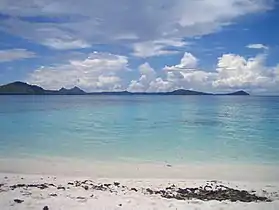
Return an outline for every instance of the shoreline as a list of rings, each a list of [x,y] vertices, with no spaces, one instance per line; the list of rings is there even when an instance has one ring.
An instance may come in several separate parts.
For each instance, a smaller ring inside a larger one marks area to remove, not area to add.
[[[238,181],[261,182],[279,182],[279,168],[277,165],[273,165],[225,164],[211,164],[206,163],[180,164],[171,165],[166,163],[140,162],[122,161],[123,162],[101,161],[88,161],[69,158],[35,157],[37,158],[0,158],[0,173],[25,174],[51,175],[80,177],[87,176],[94,178],[121,178],[144,179],[182,179],[187,180],[191,179],[198,180],[217,180]]]

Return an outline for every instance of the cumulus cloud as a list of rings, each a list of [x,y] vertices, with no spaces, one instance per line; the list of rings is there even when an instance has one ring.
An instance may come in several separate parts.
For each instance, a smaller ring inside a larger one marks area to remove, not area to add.
[[[250,44],[246,46],[247,48],[254,49],[262,49],[266,50],[270,49],[266,46],[262,44]]]
[[[21,60],[25,59],[32,58],[36,57],[36,54],[34,52],[26,50],[27,49],[9,49],[5,50],[0,50],[0,63],[3,62],[9,62],[17,60]]]
[[[180,64],[178,64],[174,66],[167,66],[163,69],[170,71],[171,70],[180,70],[178,71],[193,69],[196,67],[198,63],[198,59],[190,53],[186,52],[185,51],[183,58],[181,60]]]
[[[225,54],[219,57],[216,63],[216,69],[211,71],[203,70],[199,68],[198,59],[190,53],[186,52],[181,59],[180,63],[157,70],[154,70],[149,63],[144,63],[138,67],[138,79],[134,79],[129,81],[122,77],[128,71],[128,59],[124,56],[96,52],[91,54],[85,59],[81,59],[71,60],[67,63],[54,66],[44,67],[37,69],[29,75],[26,81],[32,84],[36,84],[51,89],[58,89],[62,87],[69,87],[78,86],[88,91],[108,91],[127,90],[133,92],[163,92],[181,88],[188,89],[211,92],[225,92],[243,89],[252,93],[263,92],[270,92],[279,91],[279,65],[275,66],[267,66],[265,63],[267,54],[260,54],[254,57],[246,58],[242,56],[234,54]]]
[[[142,78],[142,75],[138,81],[132,81],[129,88],[134,87],[133,91],[152,91],[156,92],[161,91],[168,91],[180,88],[214,92],[219,92],[239,90],[241,89],[254,92],[254,93],[261,92],[271,92],[279,89],[279,66],[270,67],[265,65],[266,56],[265,54],[261,54],[255,57],[247,58],[233,54],[225,54],[219,57],[214,71],[207,71],[198,69],[197,59],[191,53],[185,53],[179,64],[172,66],[165,67],[159,77],[153,77],[152,81],[148,80],[148,83],[141,82]],[[190,64],[191,69],[187,68]],[[190,61],[196,61],[194,62],[188,62]]]
[[[137,1],[123,0],[114,3],[110,0],[80,0],[77,5],[76,0],[39,0],[41,1],[27,0],[14,1],[8,0],[1,0],[0,5],[0,13],[8,17],[0,20],[0,30],[56,49],[83,48],[91,45],[103,43],[107,44],[120,43],[130,44],[135,50],[134,55],[142,57],[146,57],[155,55],[173,53],[165,48],[165,45],[158,43],[154,43],[157,40],[166,40],[181,39],[209,34],[213,33],[230,24],[237,18],[249,14],[266,11],[273,8],[273,0],[224,0],[220,1],[204,0],[156,0],[152,1],[146,0]],[[151,49],[147,50],[147,43],[153,42],[153,51]],[[175,46],[172,42],[168,46]]]
[[[155,77],[156,76],[156,72],[155,71],[149,64],[150,63],[145,63],[139,66],[139,70],[141,74],[146,76],[151,79]]]
[[[268,68],[270,67],[265,66],[265,61],[266,55],[259,55],[255,57],[247,59],[241,56],[232,54],[226,54],[219,58],[216,71],[217,71],[217,78],[213,82],[213,86],[219,88],[248,89],[262,89],[269,88],[272,84],[272,86],[276,84],[276,73],[273,68]]]
[[[155,73],[154,69],[152,69],[148,63],[146,63],[138,68],[141,70],[143,66],[149,68],[152,73],[150,77],[146,74],[141,73],[140,79],[131,81],[130,85],[128,89],[129,91],[138,92],[162,92],[169,91],[180,88],[191,89],[200,89],[206,86],[208,86],[211,80],[209,79],[215,74],[196,69],[198,63],[198,59],[190,53],[186,52],[182,58],[180,63],[176,65],[172,66],[166,66],[160,74]]]
[[[156,73],[154,69],[147,63],[140,65],[139,68],[138,67],[141,76],[140,77],[138,80],[132,80],[129,85],[127,89],[128,91],[135,92],[148,92],[150,89],[150,83],[155,80],[156,80]]]
[[[166,73],[166,80],[170,83],[173,88],[174,89],[181,88],[190,89],[194,89],[198,90],[207,89],[211,86],[210,84],[212,80],[215,75],[216,74],[212,73],[198,69],[198,60],[195,56],[188,52],[185,52],[179,64],[172,66],[167,66],[163,69]]]
[[[51,67],[42,67],[38,69],[31,73],[27,79],[27,82],[39,85],[45,88],[54,89],[58,89],[62,87],[71,88],[69,87],[78,86],[87,90],[94,91],[111,90],[109,91],[116,90],[121,88],[121,79],[119,75],[122,72],[128,69],[128,59],[124,56],[109,54],[94,52],[89,55],[88,58],[81,60],[72,60],[68,63]]]

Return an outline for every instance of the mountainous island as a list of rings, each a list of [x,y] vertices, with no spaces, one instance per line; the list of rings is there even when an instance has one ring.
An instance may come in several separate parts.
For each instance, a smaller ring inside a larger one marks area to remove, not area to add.
[[[36,85],[32,85],[22,82],[16,81],[18,82],[15,82],[0,86],[0,95],[233,95],[239,95],[246,96],[250,94],[242,90],[240,91],[230,93],[222,94],[218,94],[208,93],[190,90],[180,89],[169,92],[130,92],[126,91],[114,92],[92,92],[88,93],[77,87],[72,88],[70,89],[62,88],[59,90],[49,90],[43,89],[43,88]]]

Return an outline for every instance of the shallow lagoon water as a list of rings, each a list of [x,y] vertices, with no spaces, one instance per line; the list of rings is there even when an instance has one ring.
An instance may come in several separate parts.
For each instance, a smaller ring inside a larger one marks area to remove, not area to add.
[[[237,96],[0,96],[0,157],[34,157],[38,156],[75,158],[88,160],[123,161],[143,161],[177,163],[248,163],[279,164],[279,97]]]

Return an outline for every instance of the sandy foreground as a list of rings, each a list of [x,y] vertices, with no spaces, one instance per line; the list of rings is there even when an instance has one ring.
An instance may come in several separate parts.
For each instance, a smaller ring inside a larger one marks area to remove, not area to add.
[[[224,166],[220,166],[216,169],[206,173],[207,167],[198,167],[194,168],[178,166],[152,166],[147,164],[139,165],[118,165],[114,164],[111,167],[102,165],[88,166],[83,165],[79,168],[75,163],[57,162],[37,160],[32,162],[25,160],[14,160],[0,159],[0,210],[17,209],[34,209],[55,210],[70,209],[74,210],[89,209],[122,209],[126,210],[137,209],[185,209],[189,210],[208,209],[218,209],[222,210],[239,209],[256,210],[260,209],[275,210],[279,210],[279,178],[275,169],[265,167],[261,168],[257,167],[253,168],[236,168],[230,170]],[[194,179],[196,173],[203,173],[198,176]],[[244,180],[240,180],[242,172]],[[220,181],[222,180],[235,180],[233,181]],[[217,170],[225,170],[229,170],[222,172]],[[180,178],[179,174],[183,174]]]

